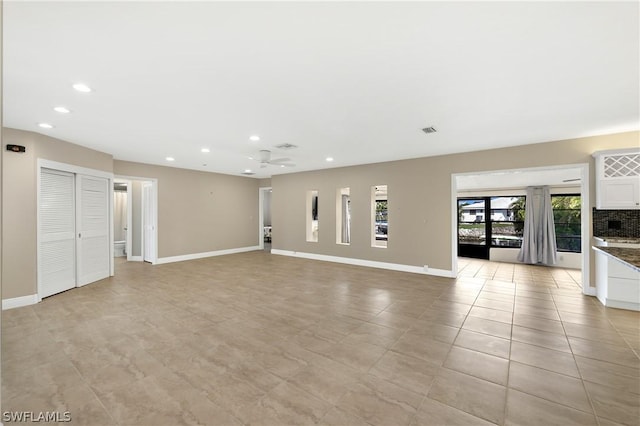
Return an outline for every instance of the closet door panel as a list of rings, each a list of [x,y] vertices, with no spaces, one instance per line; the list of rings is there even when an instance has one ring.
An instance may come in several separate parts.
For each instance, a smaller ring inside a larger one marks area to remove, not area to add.
[[[110,206],[109,201],[111,194],[109,190],[109,179],[82,175],[77,175],[78,208],[77,213],[78,239],[78,286],[85,285],[99,280],[108,277],[110,273],[110,240],[109,236],[110,230]]]
[[[75,205],[75,179],[73,174],[54,170],[42,169],[40,177],[39,244],[39,259],[38,278],[39,296],[42,298],[76,287]]]

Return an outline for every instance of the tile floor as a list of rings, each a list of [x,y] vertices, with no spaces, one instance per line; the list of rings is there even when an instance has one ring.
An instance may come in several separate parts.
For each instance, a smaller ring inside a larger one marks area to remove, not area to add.
[[[579,294],[579,272],[460,259],[460,277],[456,280],[283,257],[261,252],[248,253],[158,266],[118,262],[116,277],[45,299],[38,305],[2,312],[2,411],[69,411],[74,424],[165,425],[192,424],[229,425],[251,424],[294,425],[489,425],[638,425],[640,421],[639,313],[603,308],[595,299]]]

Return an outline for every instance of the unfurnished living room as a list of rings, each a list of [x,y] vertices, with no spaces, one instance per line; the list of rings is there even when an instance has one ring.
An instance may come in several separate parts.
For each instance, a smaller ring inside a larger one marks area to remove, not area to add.
[[[640,4],[632,1],[552,2],[421,2],[5,1],[0,4],[2,22],[1,217],[1,424],[58,423],[84,425],[526,425],[640,426]]]

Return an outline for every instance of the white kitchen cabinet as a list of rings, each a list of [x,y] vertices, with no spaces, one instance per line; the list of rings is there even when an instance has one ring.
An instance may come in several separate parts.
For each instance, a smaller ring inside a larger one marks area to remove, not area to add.
[[[596,207],[599,209],[640,209],[640,148],[631,148],[633,149],[620,150],[600,151],[593,154],[596,160]]]

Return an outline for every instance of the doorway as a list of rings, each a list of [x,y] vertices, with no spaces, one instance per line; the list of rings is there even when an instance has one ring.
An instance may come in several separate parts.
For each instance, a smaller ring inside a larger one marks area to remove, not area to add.
[[[272,195],[272,187],[263,187],[259,189],[259,227],[258,231],[259,247],[267,252],[271,253],[272,239],[271,203]]]
[[[466,189],[467,197],[478,199],[480,194],[490,190],[503,192],[495,195],[505,197],[513,195],[514,189],[522,189],[528,186],[570,186],[575,188],[574,194],[579,196],[581,200],[580,213],[580,237],[581,255],[577,257],[576,266],[581,269],[582,287],[583,294],[595,295],[595,288],[590,287],[590,260],[591,256],[590,243],[589,178],[589,163],[544,167],[539,167],[475,172],[452,174],[451,186],[452,190],[451,197],[452,275],[457,277],[458,269],[458,252],[459,248],[458,237],[459,233],[458,226],[460,216],[458,198],[466,196],[461,194],[460,189]]]
[[[489,236],[490,232],[487,214],[490,210],[490,201],[485,198],[458,198],[458,256],[489,260],[490,240]]]
[[[125,258],[129,260],[132,250],[132,198],[133,190],[131,181],[115,178],[113,188],[114,194],[113,207],[114,205],[113,213],[114,223],[113,227],[114,233],[114,258]]]
[[[126,261],[132,261],[157,263],[157,180],[148,178],[127,176],[117,176],[114,181],[120,183],[126,183],[128,198],[126,206],[127,223],[126,238]],[[114,235],[117,235],[118,218],[114,217]],[[117,246],[113,254],[117,254]],[[114,191],[114,202],[116,195],[116,191]]]

